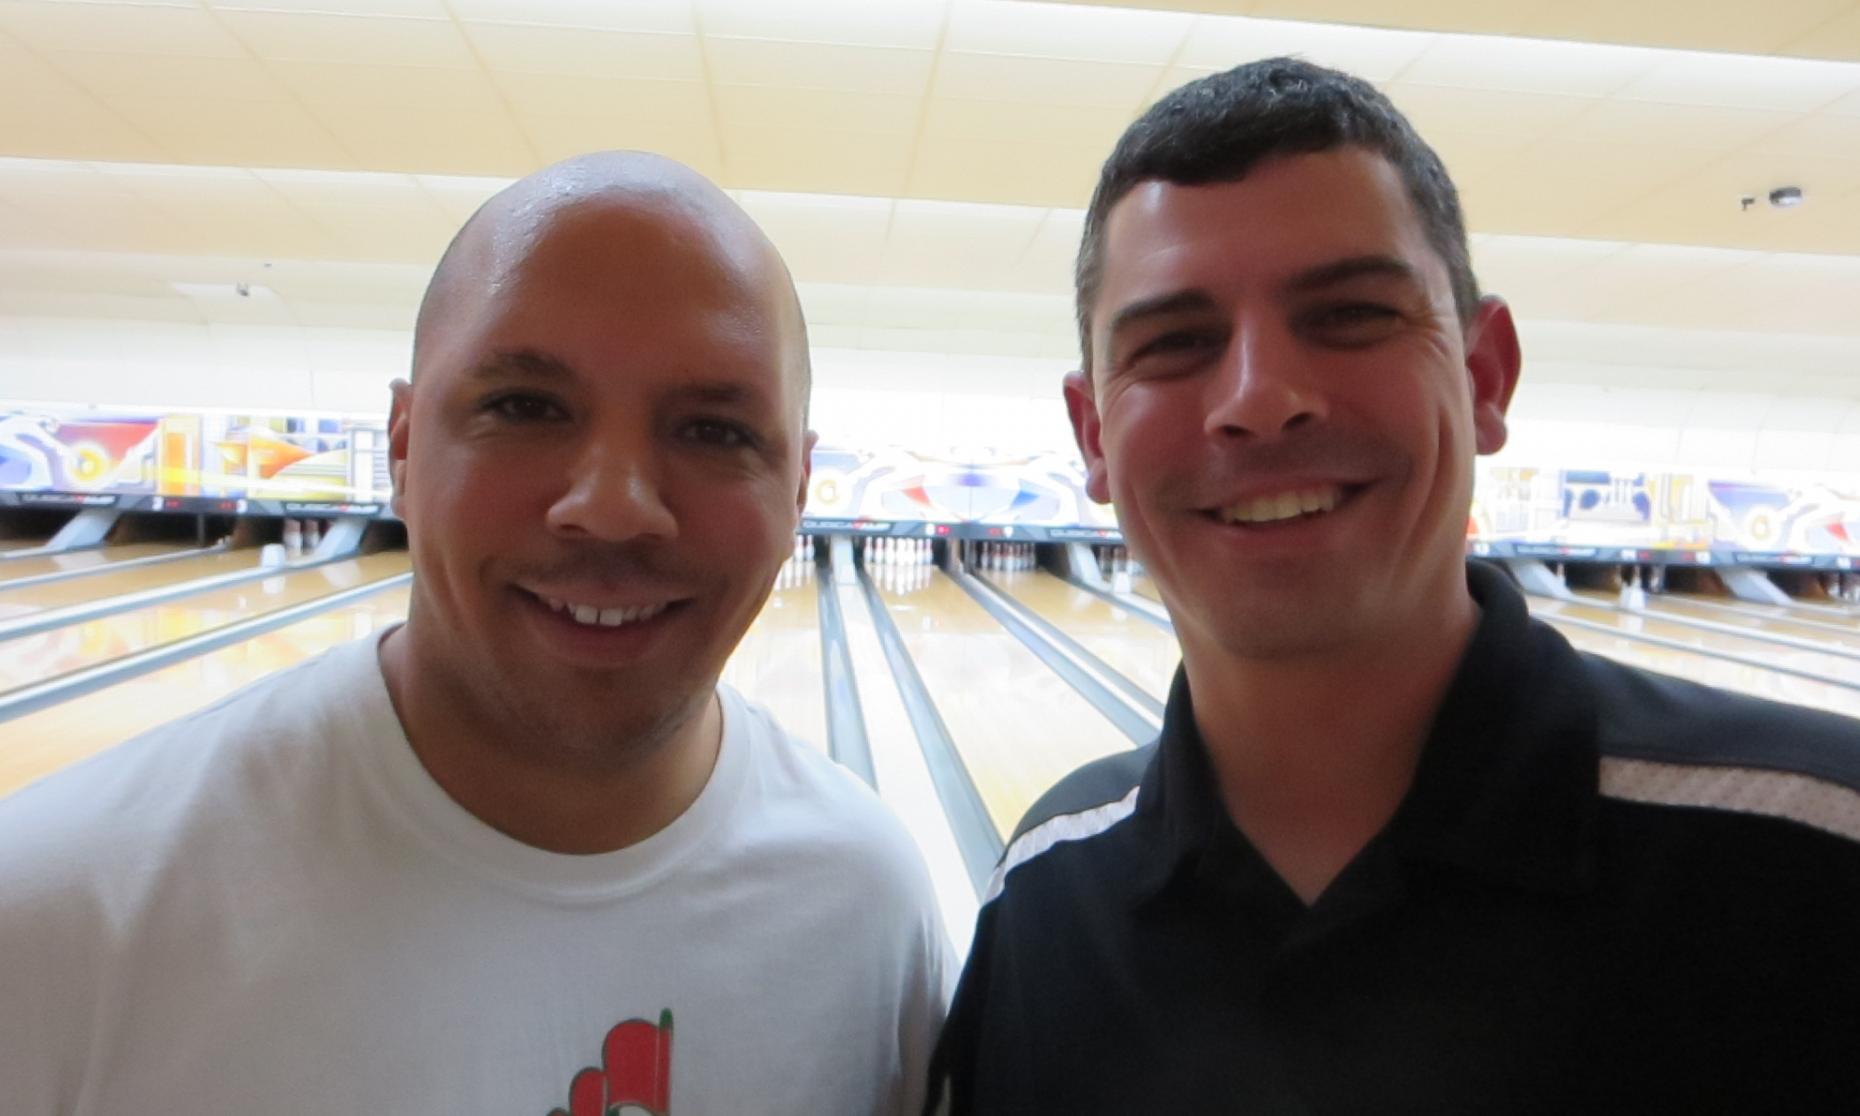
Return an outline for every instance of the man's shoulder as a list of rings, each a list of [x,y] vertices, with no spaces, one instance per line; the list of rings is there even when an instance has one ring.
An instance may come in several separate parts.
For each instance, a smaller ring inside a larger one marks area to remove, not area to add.
[[[1142,747],[1105,756],[1077,768],[1038,798],[1019,822],[1001,858],[985,898],[992,899],[1003,891],[1009,874],[1064,845],[1074,854],[1085,851],[1081,844],[1109,833],[1134,812],[1138,789],[1158,747],[1153,743]]]
[[[336,659],[355,650],[343,647],[282,671],[207,706],[51,774],[0,800],[0,890],[9,884],[17,870],[50,856],[70,869],[131,861],[125,850],[135,849],[151,855],[183,831],[216,824],[212,812],[237,808],[240,792],[293,794],[287,783],[306,765],[321,765],[319,714],[345,665]]]
[[[1602,794],[1609,798],[1774,816],[1807,824],[1860,842],[1860,720],[1817,709],[1754,697],[1628,666],[1598,656],[1583,655],[1584,667],[1597,701]]]
[[[851,882],[887,886],[922,875],[921,857],[912,837],[876,792],[817,746],[791,736],[767,709],[722,686],[726,708],[744,719],[754,791],[746,813],[739,819],[757,844],[816,866],[830,866]]]

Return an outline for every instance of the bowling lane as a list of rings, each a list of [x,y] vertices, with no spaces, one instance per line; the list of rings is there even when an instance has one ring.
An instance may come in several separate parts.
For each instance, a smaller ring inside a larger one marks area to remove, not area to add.
[[[1624,612],[1581,601],[1560,601],[1532,598],[1532,610],[1547,619],[1565,617],[1602,625],[1625,634],[1643,634],[1677,642],[1705,651],[1715,651],[1755,659],[1765,663],[1810,673],[1824,679],[1860,684],[1860,661],[1828,653],[1804,650],[1751,638],[1710,631],[1650,615]]]
[[[1172,635],[1141,617],[1044,570],[984,572],[985,578],[1079,643],[1084,648],[1161,701],[1165,701],[1181,653]]]
[[[1806,616],[1781,609],[1758,612],[1740,607],[1720,607],[1714,602],[1702,602],[1679,594],[1648,594],[1647,603],[1649,613],[1721,624],[1757,632],[1819,642],[1848,651],[1860,652],[1860,621],[1843,622],[1838,616]]]
[[[1127,738],[941,571],[919,567],[900,570],[877,569],[873,579],[998,830],[1005,839],[1034,800],[1064,775],[1087,761],[1131,747]]]
[[[0,692],[43,680],[273,610],[403,573],[410,567],[405,551],[390,551],[296,571],[216,589],[11,640],[0,641]]]
[[[258,564],[259,549],[255,547],[232,550],[215,550],[195,557],[122,570],[98,569],[95,573],[49,583],[9,589],[0,583],[0,620],[12,619],[51,609],[81,604],[116,596],[174,585],[187,581],[252,569]]]
[[[800,572],[806,580],[777,587],[725,666],[723,680],[750,699],[766,707],[790,734],[825,752],[828,742],[816,585],[811,564]]]
[[[192,544],[184,545],[169,543],[137,543],[75,551],[68,553],[36,556],[0,562],[0,584],[28,577],[79,570],[104,568],[119,562],[174,553],[195,548]]]
[[[57,769],[123,741],[143,731],[206,706],[241,687],[345,641],[371,636],[405,617],[410,590],[405,586],[383,591],[242,642],[0,724],[0,797]]]
[[[1132,577],[1132,587],[1134,592],[1158,604],[1163,604],[1158,590],[1152,581],[1146,576],[1137,575]]]
[[[1575,647],[1653,671],[1755,696],[1822,709],[1860,718],[1860,692],[1699,654],[1646,644],[1621,635],[1607,634],[1557,623],[1556,617],[1539,613],[1540,617],[1556,627]]]

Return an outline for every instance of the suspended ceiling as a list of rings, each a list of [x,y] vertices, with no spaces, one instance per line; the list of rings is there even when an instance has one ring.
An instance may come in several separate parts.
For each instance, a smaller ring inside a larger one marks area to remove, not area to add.
[[[0,314],[286,321],[301,325],[404,326],[424,269],[473,205],[507,179],[565,154],[601,147],[648,147],[685,160],[735,191],[776,237],[803,283],[819,343],[1063,357],[1071,353],[1065,281],[1083,204],[1099,162],[1130,118],[1174,85],[1250,57],[1292,52],[1350,69],[1382,85],[1442,153],[1463,189],[1483,276],[1535,321],[1860,337],[1860,11],[1846,0],[1571,2],[1276,0],[1145,9],[987,0],[250,0],[101,3],[0,0]],[[1780,212],[1761,199],[1779,185],[1801,185],[1808,204]],[[234,279],[266,288],[265,300],[223,298]]]

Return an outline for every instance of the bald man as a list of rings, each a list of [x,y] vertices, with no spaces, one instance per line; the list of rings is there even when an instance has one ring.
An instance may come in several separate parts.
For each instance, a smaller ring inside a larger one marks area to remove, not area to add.
[[[393,385],[390,467],[416,573],[407,623],[332,651],[0,802],[0,1107],[11,1116],[132,1112],[659,1114],[901,1113],[913,1110],[948,990],[947,942],[915,847],[865,788],[717,681],[788,554],[806,489],[808,356],[795,290],[772,245],[721,191],[680,165],[638,154],[572,159],[515,184],[483,206],[444,255],[419,313],[412,380]]]

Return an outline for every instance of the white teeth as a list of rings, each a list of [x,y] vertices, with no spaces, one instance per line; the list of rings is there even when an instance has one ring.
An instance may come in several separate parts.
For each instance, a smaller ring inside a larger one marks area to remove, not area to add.
[[[1258,497],[1218,510],[1219,518],[1231,523],[1267,523],[1288,520],[1306,514],[1328,512],[1337,505],[1341,492],[1334,486],[1324,486]]]
[[[570,603],[551,597],[541,597],[545,604],[555,612],[564,612],[578,623],[590,626],[614,627],[655,617],[669,607],[669,603],[601,609],[594,606]]]

